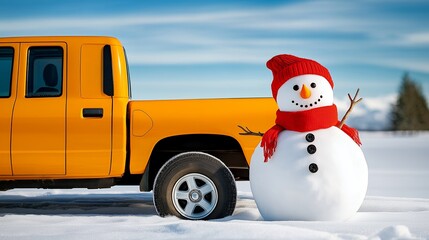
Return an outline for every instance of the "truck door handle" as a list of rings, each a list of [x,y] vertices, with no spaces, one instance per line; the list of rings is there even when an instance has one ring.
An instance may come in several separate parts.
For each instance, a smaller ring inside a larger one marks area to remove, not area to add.
[[[86,118],[102,118],[103,116],[103,108],[84,108],[83,111],[83,117]]]

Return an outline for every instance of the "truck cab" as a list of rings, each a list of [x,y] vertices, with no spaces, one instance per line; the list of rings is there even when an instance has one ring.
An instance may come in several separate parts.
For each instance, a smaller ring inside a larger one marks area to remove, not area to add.
[[[0,176],[11,176],[15,179],[31,179],[38,178],[51,179],[64,177],[71,178],[95,178],[113,175],[119,176],[125,166],[121,163],[126,156],[126,111],[129,98],[127,68],[125,63],[120,60],[125,58],[123,48],[117,40],[110,38],[62,38],[52,39],[40,37],[41,38],[16,38],[8,39],[8,43],[0,42],[1,92],[0,124],[2,128],[0,139]],[[113,78],[118,82],[113,85]]]
[[[275,102],[270,98],[238,99],[158,100],[154,101],[130,100],[131,86],[125,50],[120,41],[112,37],[18,37],[0,38],[0,189],[5,190],[20,187],[55,188],[73,188],[78,187],[95,188],[108,187],[118,184],[137,184],[143,192],[153,190],[155,206],[160,215],[174,215],[189,219],[208,219],[231,215],[235,206],[235,179],[248,179],[248,168],[252,152],[261,138],[241,134],[237,125],[242,125],[258,131],[265,131],[274,122]]]

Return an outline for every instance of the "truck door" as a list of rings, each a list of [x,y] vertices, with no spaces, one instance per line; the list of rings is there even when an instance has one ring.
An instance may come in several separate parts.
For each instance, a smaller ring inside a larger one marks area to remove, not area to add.
[[[11,161],[10,156],[10,139],[13,107],[16,97],[16,88],[17,68],[19,49],[19,44],[11,44],[0,44],[0,175],[12,175]]]
[[[112,62],[110,46],[106,46],[101,44],[83,44],[80,49],[80,82],[76,83],[80,85],[78,92],[76,92],[77,97],[69,97],[67,105],[67,175],[78,177],[101,177],[108,176],[110,172],[112,153],[112,94],[113,89]],[[69,82],[70,86],[75,83]]]
[[[20,50],[20,66],[18,78],[18,90],[13,113],[12,123],[11,152],[13,175],[37,175],[41,176],[60,175],[65,175],[65,164],[66,96],[66,80],[67,72],[66,63],[67,49],[65,43],[51,43],[47,44],[37,43],[22,43]]]

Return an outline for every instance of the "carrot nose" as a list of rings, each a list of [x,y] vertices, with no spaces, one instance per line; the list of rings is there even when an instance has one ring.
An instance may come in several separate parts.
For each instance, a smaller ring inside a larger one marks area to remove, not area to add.
[[[304,83],[303,86],[301,90],[300,95],[303,99],[307,99],[311,96],[311,92],[309,88],[307,88],[307,87]]]

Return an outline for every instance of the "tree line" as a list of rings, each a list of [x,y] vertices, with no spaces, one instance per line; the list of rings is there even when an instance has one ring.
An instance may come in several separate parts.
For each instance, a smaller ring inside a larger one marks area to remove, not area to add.
[[[405,73],[402,79],[399,90],[398,96],[396,102],[392,105],[390,117],[391,117],[391,130],[404,131],[429,130],[429,112],[427,102],[422,90],[422,87],[418,84],[410,77],[408,73]]]

